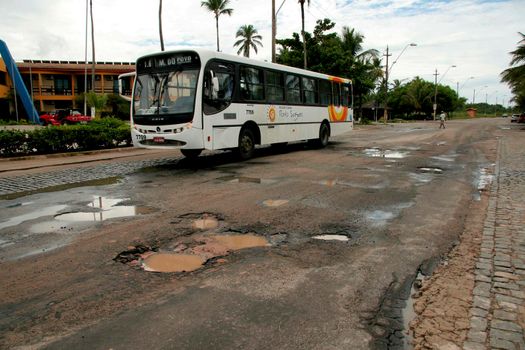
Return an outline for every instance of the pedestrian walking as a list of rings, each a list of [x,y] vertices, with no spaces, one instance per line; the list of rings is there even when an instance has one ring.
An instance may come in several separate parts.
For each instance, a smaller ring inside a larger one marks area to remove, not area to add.
[[[440,127],[438,128],[442,129],[441,128],[445,129],[445,125],[446,113],[443,111],[442,111],[439,117],[440,119]]]

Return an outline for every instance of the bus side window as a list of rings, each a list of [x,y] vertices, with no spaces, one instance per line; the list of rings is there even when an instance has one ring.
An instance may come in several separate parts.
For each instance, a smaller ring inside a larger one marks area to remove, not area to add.
[[[333,105],[336,106],[341,106],[341,84],[339,83],[334,82],[332,83],[333,89]]]
[[[343,84],[342,102],[343,106],[348,107],[350,106],[350,99],[349,86],[345,84],[344,86]]]
[[[216,62],[212,61],[207,66],[204,75],[203,98],[203,106],[205,114],[212,114],[220,112],[229,106],[234,95],[235,81],[235,67],[233,64],[224,62]]]
[[[319,80],[320,101],[320,104],[326,106],[330,105],[332,103],[332,99],[331,84],[329,81],[325,80]]]
[[[264,91],[264,74],[263,70],[256,68],[244,66],[240,66],[240,87],[241,99],[246,100],[265,100]]]

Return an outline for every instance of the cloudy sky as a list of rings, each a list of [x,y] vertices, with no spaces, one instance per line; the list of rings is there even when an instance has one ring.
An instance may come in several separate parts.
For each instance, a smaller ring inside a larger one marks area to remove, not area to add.
[[[391,53],[390,62],[398,57],[408,44],[415,42],[418,46],[407,48],[392,69],[391,79],[411,79],[416,75],[433,82],[435,69],[439,72],[438,80],[456,89],[459,83],[459,93],[471,101],[476,89],[476,102],[507,102],[511,96],[508,87],[500,82],[499,74],[508,66],[510,59],[509,52],[515,49],[520,38],[518,31],[525,32],[523,17],[525,13],[525,0],[311,0],[305,14],[306,30],[312,31],[317,19],[330,18],[337,24],[335,30],[340,31],[342,26],[353,27],[365,36],[364,49],[374,48],[384,53],[388,44]],[[16,60],[29,59],[84,60],[86,0],[0,0],[0,38],[6,42]],[[120,0],[93,0],[96,53],[96,61],[133,61],[141,55],[160,50],[158,30],[158,1]],[[200,6],[201,0],[163,0],[163,24],[166,49],[175,49],[183,47],[198,47],[215,50],[215,23],[213,15]],[[237,29],[244,24],[253,24],[262,36],[264,46],[254,58],[261,60],[271,60],[271,0],[230,0],[230,7],[234,10],[231,17],[220,16],[220,42],[222,52],[235,54],[237,50],[233,46]],[[285,0],[278,16],[278,38],[290,37],[292,33],[300,31],[300,7],[296,0]],[[284,1],[276,0],[277,7]],[[92,57],[89,47],[87,56]]]

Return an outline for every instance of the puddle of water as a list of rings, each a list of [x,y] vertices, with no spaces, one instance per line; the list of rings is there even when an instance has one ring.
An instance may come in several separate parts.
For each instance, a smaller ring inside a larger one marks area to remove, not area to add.
[[[330,234],[326,234],[324,235],[318,235],[313,237],[313,238],[318,240],[333,241],[342,241],[346,242],[350,240],[349,239],[348,237],[343,235]]]
[[[456,155],[444,155],[442,156],[434,156],[430,158],[440,161],[447,162],[454,162],[456,157]]]
[[[0,240],[0,248],[2,248],[10,246],[16,243],[7,240],[1,239]]]
[[[405,349],[410,349],[412,340],[412,334],[410,330],[410,323],[416,316],[414,308],[414,302],[415,304],[414,296],[417,292],[421,284],[424,279],[424,275],[420,271],[412,284],[409,297],[406,301],[406,306],[402,310],[402,314],[404,334],[404,340]]]
[[[151,208],[132,206],[118,205],[121,203],[130,199],[122,199],[110,198],[99,196],[94,196],[92,202],[88,204],[88,207],[98,209],[97,211],[89,212],[75,212],[56,215],[55,219],[60,221],[75,222],[91,222],[104,221],[109,219],[146,214],[151,212]]]
[[[278,207],[286,204],[290,201],[281,199],[275,200],[269,199],[264,201],[263,200],[263,205],[269,207]]]
[[[210,216],[211,217],[205,216],[201,219],[195,220],[192,225],[192,229],[207,230],[217,228],[219,224],[218,220],[214,217]]]
[[[173,254],[161,253],[155,253],[150,255],[145,259],[143,260],[142,265],[145,271],[154,272],[190,272],[199,269],[205,263],[205,259],[200,256],[196,255]]]
[[[239,250],[248,248],[270,246],[266,238],[255,235],[249,234],[245,234],[241,235],[223,235],[213,236],[212,239],[218,242],[230,250]]]
[[[432,181],[432,175],[431,175],[427,173],[410,173],[409,176],[413,179],[421,183],[428,183]]]
[[[386,221],[393,218],[394,217],[394,213],[380,210],[376,210],[371,212],[367,215],[367,219],[374,221]]]
[[[338,181],[336,180],[323,180],[319,182],[319,184],[330,187],[333,187],[338,184]]]
[[[435,167],[418,167],[418,171],[425,173],[430,173],[439,174],[443,173],[443,169]]]
[[[245,234],[241,235],[214,235],[202,237],[195,241],[199,244],[190,248],[184,244],[176,246],[176,253],[148,253],[147,256],[141,255],[144,259],[142,261],[142,266],[145,271],[154,272],[187,272],[194,271],[200,268],[207,260],[218,257],[225,256],[234,251],[250,248],[259,247],[264,247],[270,245],[267,239],[253,234]],[[119,259],[120,262],[128,263],[132,260],[137,259],[137,256],[129,258],[125,251]]]
[[[276,182],[276,180],[247,177],[243,176],[229,175],[230,176],[225,176],[217,178],[217,180],[225,182],[234,183],[250,183],[267,184],[271,184]]]
[[[387,158],[398,159],[405,158],[410,153],[406,152],[398,151],[387,150],[383,150],[375,148],[370,148],[363,151],[366,156],[371,157],[378,157]]]
[[[477,189],[480,190],[484,190],[488,187],[490,186],[493,181],[494,177],[494,175],[488,173],[488,169],[483,167],[480,171],[479,179]]]
[[[29,213],[14,217],[11,218],[6,221],[0,223],[0,230],[8,227],[15,226],[27,221],[37,219],[41,217],[54,215],[60,211],[66,208],[66,205],[56,205],[52,206],[46,207],[30,212],[32,213]]]
[[[12,208],[24,206],[29,205],[35,203],[33,202],[22,202],[20,203],[15,203],[7,206],[4,208]]]

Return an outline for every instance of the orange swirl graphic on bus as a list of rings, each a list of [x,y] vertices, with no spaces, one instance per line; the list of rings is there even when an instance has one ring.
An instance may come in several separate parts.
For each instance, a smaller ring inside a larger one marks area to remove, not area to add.
[[[348,107],[343,106],[339,106],[337,107],[333,105],[329,105],[328,107],[329,117],[331,122],[343,122],[347,120],[348,114]]]
[[[276,112],[275,107],[271,106],[268,111],[268,117],[271,122],[274,122],[276,118]]]

